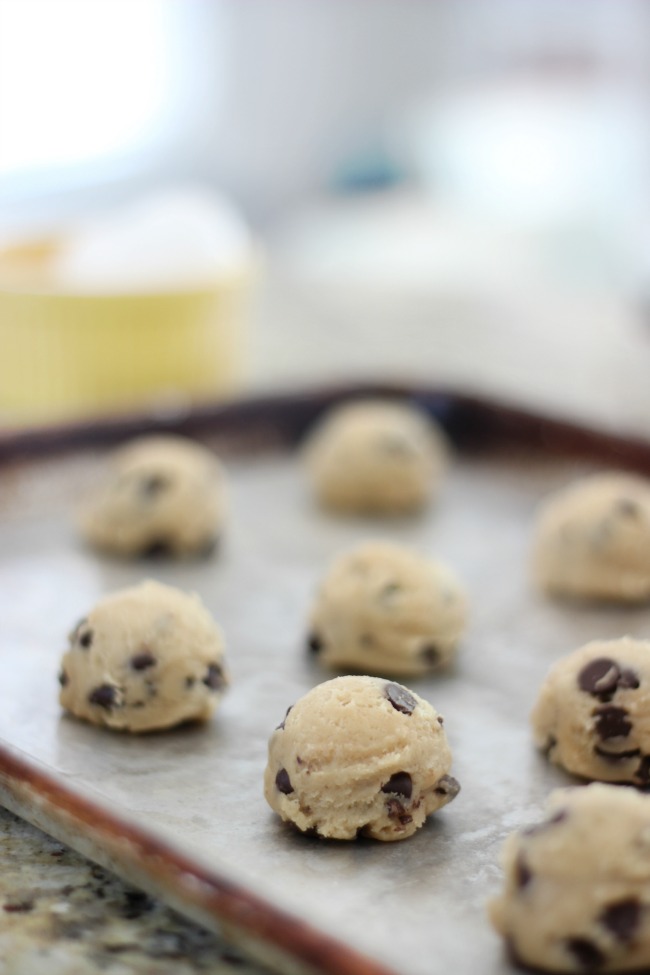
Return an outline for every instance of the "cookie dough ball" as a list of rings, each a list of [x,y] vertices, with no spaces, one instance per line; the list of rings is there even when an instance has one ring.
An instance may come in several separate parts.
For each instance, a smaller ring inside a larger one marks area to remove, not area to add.
[[[188,439],[170,436],[155,436],[136,439],[114,453],[106,482],[80,513],[80,529],[86,540],[98,549],[123,556],[134,557],[157,555],[185,556],[210,553],[221,533],[225,512],[225,497],[221,465],[209,450]]]
[[[92,723],[130,732],[144,732],[170,727],[186,721],[205,721],[211,716],[228,682],[224,661],[224,647],[221,632],[196,595],[190,595],[153,581],[146,581],[137,586],[117,592],[101,600],[70,634],[70,647],[63,657],[60,675],[60,703],[69,712]]]
[[[323,837],[349,840],[361,835],[388,842],[409,837],[424,823],[426,817],[455,798],[460,786],[449,774],[452,758],[440,717],[430,704],[399,684],[368,676],[337,677],[314,688],[294,705],[270,738],[268,763],[265,774],[265,796],[270,806],[285,820],[296,825],[303,832],[311,831]]]
[[[650,642],[623,638],[618,640],[593,642],[577,650],[554,665],[543,684],[531,718],[537,747],[547,751],[551,761],[571,772],[589,779],[650,785]]]
[[[306,448],[307,474],[316,498],[326,508],[345,513],[397,515],[420,509],[439,488],[446,462],[447,451],[443,434],[435,423],[422,411],[412,406],[379,400],[352,402],[331,410],[317,426],[309,438]]]
[[[502,895],[489,905],[492,924],[505,939],[516,961],[548,971],[566,973],[644,971],[650,966],[650,798],[631,789],[597,784],[551,793],[546,819],[537,825],[508,836],[502,855],[506,883]]]
[[[650,600],[650,482],[640,477],[622,474],[609,474],[589,477],[571,485],[548,499],[542,507],[538,517],[534,549],[534,573],[539,586],[551,594],[578,598],[627,602],[640,602]]]
[[[458,581],[446,566],[393,544],[373,542],[363,544],[335,561],[322,584],[311,614],[308,647],[326,667],[389,675],[417,675],[448,665],[453,657],[458,640],[465,627],[467,612],[465,595]]]

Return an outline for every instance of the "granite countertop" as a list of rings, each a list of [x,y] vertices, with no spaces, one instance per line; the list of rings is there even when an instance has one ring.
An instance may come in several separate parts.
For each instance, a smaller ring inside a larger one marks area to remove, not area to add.
[[[195,971],[212,975],[264,975],[264,969],[247,962],[239,952],[209,932],[179,915],[158,901],[133,888],[9,812],[0,807],[0,971],[5,975],[33,975],[44,971],[51,975],[83,975],[100,971],[112,975],[192,975]]]

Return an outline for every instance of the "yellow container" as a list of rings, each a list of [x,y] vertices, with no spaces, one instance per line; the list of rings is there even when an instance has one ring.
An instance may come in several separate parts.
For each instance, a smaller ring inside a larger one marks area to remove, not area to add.
[[[244,378],[252,267],[200,289],[138,294],[66,294],[47,287],[47,263],[57,244],[43,241],[0,252],[0,427],[64,422],[184,402],[201,403],[228,396],[240,388]]]

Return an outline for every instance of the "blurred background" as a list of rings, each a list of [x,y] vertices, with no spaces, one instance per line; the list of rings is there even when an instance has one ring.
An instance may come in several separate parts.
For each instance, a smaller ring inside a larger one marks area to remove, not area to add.
[[[174,395],[182,401],[343,379],[380,379],[460,386],[603,423],[642,429],[650,416],[645,337],[650,278],[650,5],[637,0],[177,0],[0,0],[0,341],[0,418],[5,426],[124,409]],[[194,383],[196,360],[177,378],[172,367],[192,345],[201,361],[223,360]],[[179,330],[179,345],[161,337],[165,328]],[[162,372],[144,366],[168,352]],[[97,359],[114,372],[96,377]],[[220,333],[206,339],[207,319]]]

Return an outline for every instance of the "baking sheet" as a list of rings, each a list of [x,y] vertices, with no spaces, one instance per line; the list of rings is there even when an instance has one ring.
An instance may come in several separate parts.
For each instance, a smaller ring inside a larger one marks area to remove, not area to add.
[[[73,500],[97,468],[98,456],[88,450],[59,458],[8,465],[0,471],[0,602],[2,671],[0,737],[16,753],[52,773],[65,792],[86,797],[165,841],[204,871],[219,873],[400,975],[430,975],[449,971],[495,975],[511,970],[485,916],[485,901],[499,887],[498,851],[506,833],[536,820],[548,790],[573,781],[533,751],[527,717],[540,682],[552,661],[589,639],[650,633],[650,611],[574,607],[548,602],[531,590],[526,572],[532,514],[539,497],[595,465],[533,452],[457,456],[439,504],[421,517],[382,523],[326,516],[311,506],[295,456],[276,453],[234,457],[228,463],[232,511],[228,535],[218,556],[205,562],[131,564],[98,557],[82,548],[72,528]],[[297,697],[328,676],[304,651],[305,620],[316,583],[333,555],[370,536],[407,544],[450,562],[469,591],[471,619],[453,674],[405,682],[441,711],[454,754],[453,773],[463,785],[459,797],[409,840],[393,844],[328,842],[302,836],[278,821],[261,797],[268,735]],[[225,630],[234,685],[211,724],[137,738],[93,728],[61,714],[57,702],[57,672],[68,629],[105,592],[137,583],[145,575],[198,592]],[[36,791],[22,814],[58,833]],[[72,844],[106,862],[105,852],[83,828]],[[4,801],[12,802],[11,776],[4,776]],[[123,873],[129,850],[110,863]],[[178,884],[176,904],[193,908]],[[331,960],[322,959],[322,971],[336,971]]]

